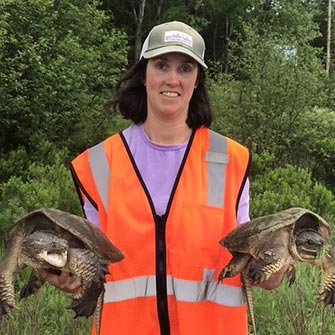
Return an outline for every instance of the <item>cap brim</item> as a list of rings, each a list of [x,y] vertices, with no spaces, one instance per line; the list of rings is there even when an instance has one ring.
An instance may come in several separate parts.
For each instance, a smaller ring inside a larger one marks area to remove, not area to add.
[[[190,50],[189,50],[182,46],[175,45],[173,45],[162,47],[156,49],[144,51],[143,58],[148,59],[159,56],[163,54],[174,52],[182,53],[183,54],[187,55],[197,61],[202,67],[206,69],[208,68],[204,61]]]

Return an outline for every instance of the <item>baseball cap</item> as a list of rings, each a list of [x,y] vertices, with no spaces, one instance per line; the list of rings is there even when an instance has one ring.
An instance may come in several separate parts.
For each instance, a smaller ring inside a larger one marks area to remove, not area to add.
[[[207,66],[204,61],[205,47],[204,41],[201,35],[195,30],[193,28],[182,22],[176,21],[172,21],[155,26],[149,33],[145,41],[144,41],[139,59],[143,58],[147,59],[171,52],[179,52],[188,55],[199,63],[203,67],[207,70]]]

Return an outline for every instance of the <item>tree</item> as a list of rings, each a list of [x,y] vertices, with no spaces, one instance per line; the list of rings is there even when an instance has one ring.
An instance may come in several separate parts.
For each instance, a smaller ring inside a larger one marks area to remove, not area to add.
[[[242,0],[213,0],[208,2],[205,7],[205,18],[207,19],[208,23],[203,33],[206,40],[206,50],[212,69],[217,73],[229,73],[229,56],[230,42],[236,40],[236,33],[241,25],[240,18],[244,16],[250,4],[249,0],[240,1]]]
[[[315,1],[316,3],[317,12],[313,20],[319,25],[320,35],[315,38],[312,42],[312,46],[319,48],[323,50],[323,62],[327,71],[329,66],[329,75],[330,73],[331,65],[332,65],[330,61],[333,57],[334,52],[330,45],[331,37],[334,32],[333,31],[334,24],[333,23],[333,18],[331,14],[332,10],[332,1],[328,0],[318,0],[320,1]],[[329,59],[329,65],[327,63]]]
[[[141,46],[145,37],[149,32],[153,26],[167,21],[176,20],[182,21],[192,26],[196,29],[200,31],[209,23],[205,16],[205,12],[207,4],[207,0],[195,0],[191,1],[185,0],[141,0],[137,1],[129,0],[122,1],[116,0],[103,0],[103,7],[110,12],[115,19],[116,25],[123,28],[127,33],[129,43],[131,47],[129,59],[131,63],[138,60],[140,54]]]
[[[279,35],[270,31],[262,34],[255,32],[253,23],[246,26],[240,42],[236,44],[237,51],[233,51],[234,55],[241,53],[240,57],[230,64],[235,76],[222,77],[223,79],[215,78],[211,88],[212,98],[217,117],[216,124],[219,130],[241,141],[257,153],[268,151],[274,154],[276,158],[276,164],[280,164],[298,156],[302,158],[301,146],[302,140],[309,134],[300,126],[305,124],[306,112],[313,110],[315,106],[322,104],[324,70],[317,51],[308,45],[308,40],[288,38],[284,35]]]
[[[103,11],[97,9],[98,2],[94,0],[85,2],[77,0],[51,1],[32,0],[24,2],[17,0],[7,0],[0,3],[0,94],[1,98],[0,145],[5,150],[13,149],[22,144],[28,146],[44,137],[63,145],[80,146],[78,139],[82,137],[84,126],[86,140],[94,142],[105,130],[103,122],[104,114],[102,106],[118,76],[125,68],[127,61],[127,49],[125,35],[118,29],[113,28],[109,22],[110,18],[105,15]]]
[[[331,35],[332,11],[332,0],[328,0],[328,7],[327,26],[327,45],[326,50],[327,48],[326,67],[326,72],[329,77],[330,66],[331,58]]]

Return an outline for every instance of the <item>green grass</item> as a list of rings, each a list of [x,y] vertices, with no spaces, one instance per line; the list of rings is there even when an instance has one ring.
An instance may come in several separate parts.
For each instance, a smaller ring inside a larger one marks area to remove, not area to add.
[[[66,308],[70,305],[70,295],[59,291],[48,285],[44,285],[39,293],[17,303],[17,309],[13,310],[11,314],[0,318],[0,335],[81,335],[90,334],[91,324],[91,318],[73,318],[74,314],[72,310]]]
[[[268,291],[253,287],[254,310],[257,330],[257,335],[335,335],[335,309],[317,301],[317,294],[321,280],[320,268],[305,264],[299,264],[297,268],[296,283],[289,288],[285,280],[277,290]],[[17,309],[13,310],[11,314],[0,318],[0,335],[85,335],[90,333],[92,318],[73,318],[74,314],[72,310],[67,309],[70,303],[71,296],[56,289],[49,285],[44,285],[38,293],[22,301],[17,301]],[[17,294],[26,281],[30,272],[26,270],[20,273],[16,286]]]
[[[335,334],[335,312],[334,307],[327,306],[318,301],[318,291],[320,286],[321,280],[320,268],[312,266],[308,264],[298,264],[297,271],[296,282],[290,288],[285,280],[278,289],[268,291],[257,288],[253,288],[254,309],[257,331],[257,335],[322,335],[331,335]]]

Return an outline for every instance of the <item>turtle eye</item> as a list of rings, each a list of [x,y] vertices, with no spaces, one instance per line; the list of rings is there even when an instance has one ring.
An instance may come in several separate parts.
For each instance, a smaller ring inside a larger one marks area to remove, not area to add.
[[[307,238],[302,244],[302,245],[311,250],[319,249],[323,247],[325,243],[324,240],[320,239],[321,238],[315,239],[311,238]]]
[[[317,240],[309,239],[307,240],[307,244],[311,246],[315,246],[322,247],[324,245],[324,241],[320,239]]]

